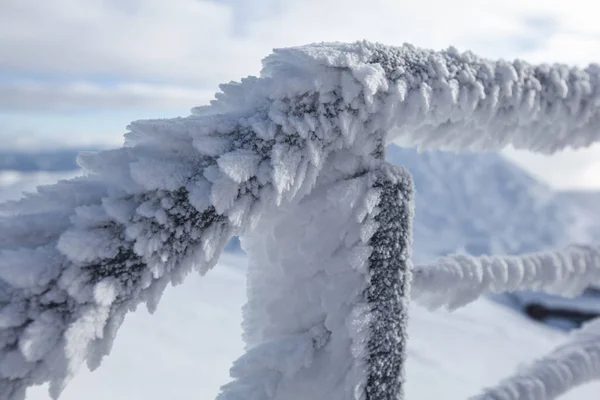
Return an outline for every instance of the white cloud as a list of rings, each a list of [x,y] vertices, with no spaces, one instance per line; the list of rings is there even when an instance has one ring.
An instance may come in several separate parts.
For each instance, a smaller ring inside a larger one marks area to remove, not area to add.
[[[245,59],[256,57],[250,42],[233,38],[231,34],[233,23],[231,7],[213,3],[190,0],[175,0],[167,2],[156,0],[137,0],[125,2],[114,0],[58,0],[41,2],[36,0],[3,0],[0,4],[0,58],[2,67],[9,68],[77,75],[113,75],[133,77],[137,80],[150,79],[185,82],[205,82],[207,75],[209,83],[238,75],[244,69]]]
[[[590,50],[598,41],[600,30],[594,20],[598,6],[587,4],[588,0],[557,1],[487,0],[423,0],[411,2],[392,0],[258,0],[250,6],[243,0],[200,1],[196,0],[89,0],[85,1],[73,0],[1,0],[0,5],[0,69],[62,75],[77,80],[107,77],[214,89],[217,84],[259,72],[261,59],[275,47],[285,47],[319,41],[352,41],[364,39],[392,44],[409,42],[419,46],[440,49],[452,45],[490,57],[523,57],[536,60],[590,62],[596,53]]]
[[[492,57],[542,56],[522,50],[522,42],[527,42],[558,60],[581,59],[578,48],[572,49],[564,43],[581,42],[578,32],[587,35],[600,32],[593,20],[595,6],[584,0],[562,1],[480,0],[423,0],[412,2],[392,0],[313,0],[291,1],[261,0],[248,7],[243,1],[153,0],[134,0],[126,2],[118,0],[57,0],[40,2],[36,0],[2,0],[0,8],[0,65],[6,68],[49,71],[78,75],[94,74],[128,76],[137,80],[152,79],[210,85],[258,72],[261,58],[273,48],[318,41],[370,39],[392,44],[408,42],[424,47],[443,48],[453,45]],[[535,18],[555,20],[556,31],[540,35],[540,28],[530,21]]]

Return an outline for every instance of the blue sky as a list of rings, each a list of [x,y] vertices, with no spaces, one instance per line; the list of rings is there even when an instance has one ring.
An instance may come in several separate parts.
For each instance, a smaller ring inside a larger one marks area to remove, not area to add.
[[[190,108],[208,102],[220,83],[259,73],[260,59],[276,48],[321,41],[351,41],[365,39],[391,44],[411,43],[421,47],[440,49],[452,46],[492,58],[522,58],[531,62],[563,62],[581,65],[600,60],[600,24],[596,23],[599,7],[588,0],[487,0],[424,0],[407,2],[399,0],[211,0],[85,0],[1,0],[0,6],[0,146],[35,149],[62,146],[119,146],[126,124],[137,119],[187,115]],[[549,157],[508,150],[507,155],[556,187],[600,187],[600,148],[596,147],[584,151],[568,152]]]

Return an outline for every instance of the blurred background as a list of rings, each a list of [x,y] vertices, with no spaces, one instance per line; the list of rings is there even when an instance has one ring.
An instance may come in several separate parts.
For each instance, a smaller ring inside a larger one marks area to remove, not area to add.
[[[208,103],[221,83],[260,73],[260,60],[274,48],[299,45],[320,41],[352,41],[366,39],[392,45],[406,43],[439,50],[452,46],[489,58],[522,59],[533,63],[558,62],[583,66],[600,60],[600,26],[597,22],[597,6],[588,1],[506,0],[499,1],[457,0],[450,2],[423,0],[416,2],[389,0],[350,1],[322,0],[287,1],[199,0],[87,0],[55,0],[47,3],[34,0],[3,0],[0,4],[0,201],[19,197],[24,190],[80,173],[74,159],[78,151],[120,146],[128,122],[138,119],[186,116],[192,106]],[[501,155],[458,155],[393,149],[389,160],[407,165],[415,175],[418,192],[415,257],[417,261],[459,250],[474,254],[528,252],[567,243],[599,240],[600,234],[600,146],[546,156],[508,149]],[[553,320],[552,311],[527,308],[543,297],[526,294],[501,299],[543,320]],[[588,314],[568,316],[564,309],[573,309],[572,302],[563,303],[544,295],[544,304],[571,321],[566,326],[575,325]],[[600,312],[595,299],[585,302],[584,313]]]
[[[411,1],[385,0],[254,0],[173,0],[168,2],[159,0],[1,0],[0,5],[0,145],[3,150],[38,151],[63,147],[88,148],[118,146],[126,126],[131,120],[186,115],[192,106],[207,103],[221,83],[260,73],[260,59],[269,54],[272,49],[321,41],[352,41],[366,39],[392,45],[408,42],[420,47],[443,49],[452,46],[489,58],[522,59],[532,62],[560,62],[584,66],[600,59],[600,26],[597,22],[599,6],[588,0],[456,0],[450,1],[428,0]],[[585,151],[561,153],[550,158],[507,150],[506,155],[533,174],[556,188],[594,188],[600,186],[600,146]]]

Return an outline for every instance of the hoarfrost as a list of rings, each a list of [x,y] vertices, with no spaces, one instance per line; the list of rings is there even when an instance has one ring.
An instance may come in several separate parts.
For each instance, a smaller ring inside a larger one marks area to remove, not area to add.
[[[246,337],[250,349],[272,338],[277,347],[288,348],[277,340],[305,340],[307,332],[317,332],[311,368],[310,357],[298,356],[284,371],[295,371],[295,380],[287,379],[275,365],[262,365],[252,377],[242,368],[221,396],[276,399],[276,393],[302,393],[294,390],[312,379],[316,397],[381,399],[380,387],[385,384],[392,396],[400,390],[409,263],[410,186],[400,172],[388,173],[382,181],[400,189],[398,221],[381,222],[387,218],[381,208],[394,190],[367,181],[388,168],[381,166],[384,144],[395,139],[425,148],[496,150],[509,146],[549,153],[568,147],[579,148],[597,141],[600,135],[600,68],[594,65],[581,69],[557,65],[532,66],[523,62],[493,62],[451,49],[439,52],[361,42],[352,44],[329,43],[277,50],[264,60],[261,75],[224,85],[211,105],[194,109],[190,117],[132,122],[122,149],[80,155],[79,162],[89,175],[40,189],[38,194],[1,206],[0,228],[0,399],[22,399],[28,386],[50,381],[50,392],[55,398],[84,361],[94,368],[108,352],[126,313],[142,302],[154,310],[167,283],[179,284],[193,268],[203,274],[215,264],[224,245],[232,235],[244,235],[256,261],[250,271],[251,290],[246,311]],[[301,208],[313,203],[315,210],[305,209],[307,218],[298,226],[276,223],[289,209]],[[275,250],[262,248],[257,234],[266,228],[263,245],[280,238]],[[317,366],[343,360],[327,371]],[[282,249],[296,239],[286,258]],[[373,342],[374,332],[381,332],[382,341]],[[391,324],[389,332],[380,325],[384,319]],[[374,360],[375,354],[386,354],[386,360]],[[329,240],[316,242],[328,230]],[[388,298],[392,308],[379,308]],[[351,193],[341,190],[352,181]],[[332,388],[333,377],[342,389]],[[302,317],[290,322],[289,315]]]

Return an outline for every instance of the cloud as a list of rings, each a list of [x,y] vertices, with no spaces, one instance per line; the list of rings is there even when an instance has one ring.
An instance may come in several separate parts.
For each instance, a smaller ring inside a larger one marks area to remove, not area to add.
[[[218,0],[210,1],[188,0],[89,0],[84,2],[77,0],[1,0],[0,5],[0,72],[50,76],[58,76],[71,87],[83,82],[97,82],[107,79],[213,90],[220,83],[259,73],[261,58],[270,53],[271,49],[321,41],[352,41],[364,39],[392,44],[412,43],[418,46],[439,49],[453,45],[461,49],[470,49],[483,56],[511,58],[522,57],[538,61],[590,61],[595,53],[589,50],[598,42],[599,29],[589,14],[594,14],[586,0],[559,1],[519,0],[455,0],[451,1],[427,0],[408,2],[393,0],[258,0],[251,3],[243,0]],[[1,103],[5,107],[23,107],[23,99],[19,104]],[[9,90],[16,91],[15,82]]]
[[[89,137],[104,139],[109,132],[128,123],[118,110],[128,110],[127,118],[136,119],[161,114],[158,110],[175,108],[185,114],[190,107],[207,102],[220,83],[259,73],[261,59],[276,48],[322,41],[351,41],[366,39],[394,45],[409,42],[421,47],[440,49],[453,45],[462,50],[471,50],[484,57],[509,59],[520,58],[533,62],[562,62],[582,65],[600,61],[600,26],[597,22],[600,6],[588,0],[425,0],[413,1],[383,0],[153,0],[52,0],[0,0],[0,124],[10,111],[12,132],[20,132],[12,142],[30,144],[41,138],[61,139],[61,132],[75,132],[83,125]],[[557,186],[600,186],[600,177],[596,178],[600,150],[595,149],[548,158],[522,153],[507,153],[513,159]],[[91,113],[95,110],[109,110],[111,123],[98,128],[100,115],[68,116],[64,113],[83,111]],[[27,113],[36,116],[37,123],[17,120]],[[70,140],[78,140],[78,135],[65,135]]]
[[[141,80],[148,79],[175,82],[212,83],[239,75],[245,68],[245,60],[256,58],[252,43],[232,37],[233,15],[231,7],[214,3],[191,0],[175,0],[167,2],[156,0],[135,0],[126,2],[113,0],[56,0],[51,2],[32,0],[3,0],[0,5],[0,65],[7,69],[37,71],[41,70],[78,77],[93,75],[115,75]]]
[[[3,0],[0,4],[0,66],[7,69],[43,70],[80,77],[94,75],[116,75],[142,80],[157,80],[213,86],[217,83],[259,73],[260,59],[274,48],[320,41],[370,39],[392,44],[408,42],[421,46],[439,49],[452,45],[492,57],[540,56],[536,51],[555,53],[554,57],[568,59],[569,48],[560,41],[569,41],[569,35],[553,37],[561,29],[584,29],[585,33],[598,32],[593,23],[581,26],[580,21],[594,12],[581,0],[554,2],[510,0],[502,1],[456,0],[452,1],[426,0],[411,2],[392,0],[307,0],[297,1],[263,0],[250,3],[239,0],[204,1],[192,0],[134,0],[125,2],[118,0],[55,0],[51,2],[32,0]]]

